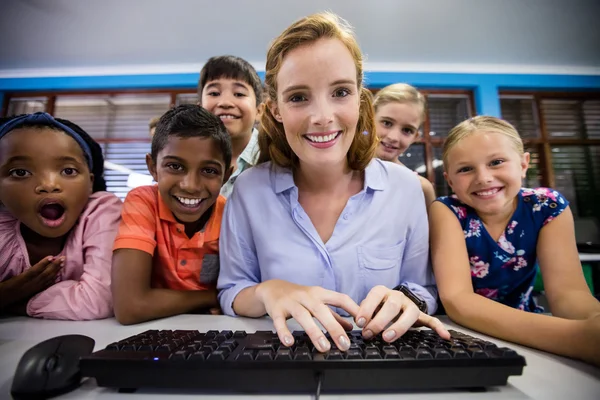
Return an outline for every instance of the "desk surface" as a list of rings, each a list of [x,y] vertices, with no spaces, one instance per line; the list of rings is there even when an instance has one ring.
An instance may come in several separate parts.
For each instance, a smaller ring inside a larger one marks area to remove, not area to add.
[[[39,342],[55,336],[66,334],[84,334],[96,340],[95,350],[100,350],[110,343],[117,341],[149,329],[196,329],[202,331],[213,329],[245,330],[251,332],[258,330],[272,330],[271,319],[251,319],[222,316],[192,315],[181,315],[169,318],[131,326],[122,326],[114,319],[94,321],[62,321],[40,320],[24,317],[19,317],[0,319],[0,399],[9,398],[10,388],[15,368],[24,352]],[[479,334],[458,326],[445,317],[441,317],[448,328],[457,330],[492,341],[499,345],[513,348],[526,358],[527,365],[524,369],[523,375],[510,377],[508,386],[491,388],[484,392],[455,391],[403,393],[402,399],[426,399],[437,398],[462,400],[469,399],[578,399],[600,399],[600,369],[576,361],[511,344]],[[116,390],[97,387],[94,380],[87,380],[77,391],[64,395],[60,399],[129,399],[133,400],[149,398],[162,399],[190,396],[190,392],[157,390],[141,390],[132,394],[120,394]],[[364,399],[366,395],[322,395],[322,399]],[[203,399],[226,399],[239,400],[244,396],[233,395],[229,396],[202,396]],[[276,396],[287,399],[311,399],[309,395]],[[368,395],[373,399],[393,399],[399,395]],[[255,398],[274,400],[274,396],[251,396]],[[294,321],[289,321],[291,329],[300,329]]]

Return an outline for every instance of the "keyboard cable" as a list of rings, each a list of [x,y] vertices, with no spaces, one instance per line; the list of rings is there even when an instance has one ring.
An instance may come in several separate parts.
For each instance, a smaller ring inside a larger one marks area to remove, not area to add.
[[[323,378],[323,373],[321,372],[317,372],[316,376],[317,380],[317,385],[315,395],[315,400],[319,400],[320,396],[321,389]]]

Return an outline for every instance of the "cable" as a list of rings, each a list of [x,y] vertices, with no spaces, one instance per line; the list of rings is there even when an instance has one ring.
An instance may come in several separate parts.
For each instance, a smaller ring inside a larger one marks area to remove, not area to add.
[[[322,372],[317,372],[316,379],[317,377],[317,386],[315,394],[315,400],[319,400],[320,396],[321,388],[323,379],[323,375]]]

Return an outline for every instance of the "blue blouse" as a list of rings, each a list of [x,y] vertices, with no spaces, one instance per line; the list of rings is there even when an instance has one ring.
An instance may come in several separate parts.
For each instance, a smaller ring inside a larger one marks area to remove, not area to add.
[[[403,283],[427,303],[429,313],[435,312],[437,295],[429,262],[428,224],[423,193],[417,176],[405,167],[375,159],[366,168],[363,189],[349,199],[336,224],[329,240],[324,243],[298,200],[298,189],[294,182],[292,171],[266,163],[251,168],[240,175],[226,204],[221,229],[220,244],[221,266],[218,283],[220,305],[225,314],[233,315],[232,303],[242,289],[270,279],[280,279],[301,285],[319,286],[348,295],[359,304],[375,285],[384,285],[390,289]]]

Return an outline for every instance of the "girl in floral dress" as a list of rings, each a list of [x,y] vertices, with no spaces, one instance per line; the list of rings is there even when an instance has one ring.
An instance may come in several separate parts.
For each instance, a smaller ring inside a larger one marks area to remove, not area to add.
[[[557,191],[547,188],[530,189],[520,187],[529,165],[529,154],[525,153],[518,133],[512,125],[495,117],[479,116],[463,122],[450,132],[443,148],[444,175],[455,194],[437,199],[430,209],[432,259],[441,300],[450,318],[462,325],[496,337],[559,354],[586,360],[600,365],[600,303],[591,294],[585,282],[576,247],[573,218],[568,201]],[[544,310],[535,303],[532,293],[536,272],[536,260],[540,266],[548,299],[553,316],[541,314]]]

